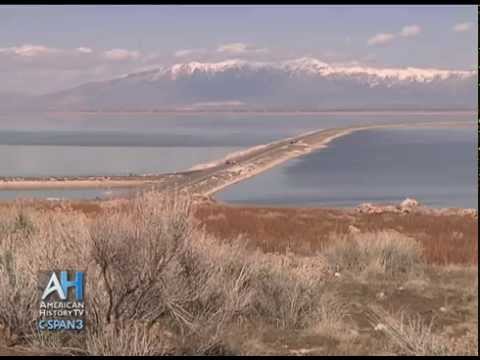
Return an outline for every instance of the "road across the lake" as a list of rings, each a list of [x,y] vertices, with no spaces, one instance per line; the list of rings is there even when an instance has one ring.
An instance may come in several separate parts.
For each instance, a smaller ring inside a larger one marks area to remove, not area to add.
[[[21,178],[0,178],[0,190],[54,189],[103,188],[154,188],[160,191],[185,191],[192,194],[210,195],[230,185],[256,175],[290,159],[298,157],[324,147],[331,141],[339,137],[358,131],[380,128],[445,127],[472,126],[471,122],[433,122],[365,125],[349,127],[323,129],[259,146],[243,152],[231,155],[224,159],[198,169],[177,173],[139,176],[81,177]]]
[[[193,194],[210,195],[230,185],[256,175],[290,159],[298,157],[327,146],[329,142],[339,137],[358,131],[380,128],[390,128],[456,126],[472,125],[466,122],[441,122],[430,123],[417,123],[374,125],[325,129],[315,131],[271,143],[261,147],[255,147],[250,151],[235,156],[231,156],[206,168],[182,174],[180,177],[172,178],[172,182],[162,184],[158,189],[167,190],[186,191]]]

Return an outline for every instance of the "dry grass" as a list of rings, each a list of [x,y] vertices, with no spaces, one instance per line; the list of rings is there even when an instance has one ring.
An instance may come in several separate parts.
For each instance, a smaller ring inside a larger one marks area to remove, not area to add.
[[[422,249],[419,243],[413,239],[399,233],[392,231],[383,231],[375,233],[354,234],[339,236],[334,240],[322,251],[322,255],[326,258],[331,269],[341,273],[345,271],[356,276],[378,274],[392,278],[411,275],[413,273],[421,271],[423,265],[422,256]]]
[[[370,306],[371,321],[372,325],[376,330],[385,334],[388,340],[386,346],[387,350],[394,354],[418,356],[447,355],[478,355],[478,335],[473,331],[466,336],[459,339],[451,339],[444,335],[436,333],[433,331],[434,320],[427,322],[418,314],[407,314],[403,312],[393,315],[377,306]]]
[[[113,325],[105,325],[100,329],[94,333],[89,332],[86,341],[86,354],[91,354],[107,356],[141,356],[168,355],[169,348],[166,340],[147,323],[139,321],[130,323]]]
[[[403,216],[381,215],[380,217],[365,215],[358,220],[365,232],[374,232],[388,227],[413,237],[423,245],[425,257],[428,263],[444,265],[451,264],[478,264],[478,220],[472,217],[459,215],[446,215],[440,216],[424,214],[410,214]]]
[[[194,214],[209,234],[219,239],[227,241],[241,237],[249,240],[249,246],[260,249],[265,252],[276,252],[285,253],[287,248],[300,255],[307,255],[319,250],[332,239],[332,235],[349,234],[349,226],[353,225],[364,233],[368,233],[393,230],[414,238],[422,244],[426,263],[443,265],[454,264],[478,264],[478,221],[472,217],[459,215],[437,215],[414,213],[400,215],[396,214],[350,214],[340,209],[244,207],[215,204],[202,204],[194,209]],[[91,219],[100,216],[109,209],[128,211],[129,204],[118,200],[102,201],[84,201],[52,202],[36,200],[23,202],[26,207],[41,210],[58,210],[64,212],[81,212]],[[0,210],[10,211],[11,205],[7,203],[0,203]]]
[[[407,214],[353,214],[337,209],[281,208],[228,206],[217,204],[201,205],[194,214],[204,224],[206,231],[219,239],[233,239],[239,236],[249,240],[251,247],[258,248],[265,252],[278,252],[283,253],[288,249],[300,255],[307,255],[320,250],[332,241],[332,236],[349,234],[349,225],[353,225],[363,233],[373,233],[392,230],[413,238],[422,244],[425,261],[430,264],[478,264],[478,222],[473,217],[457,215],[434,215],[413,213]]]
[[[0,207],[0,328],[10,344],[19,344],[40,351],[47,349],[55,353],[105,355],[163,355],[206,354],[210,355],[251,353],[250,343],[259,342],[261,329],[280,336],[308,332],[331,343],[328,353],[335,350],[338,342],[350,340],[349,332],[357,310],[350,302],[352,285],[342,288],[342,279],[333,276],[333,272],[350,273],[353,280],[381,274],[383,283],[403,281],[413,273],[423,276],[424,260],[421,246],[410,237],[391,231],[332,236],[341,226],[333,227],[318,253],[300,257],[292,240],[282,244],[287,245],[282,252],[265,252],[238,238],[217,240],[210,232],[202,230],[201,209],[193,209],[190,198],[181,196],[166,197],[155,193],[147,193],[129,202],[116,206],[104,207],[93,216],[77,210],[68,204],[47,208],[22,202],[10,208]],[[37,301],[37,275],[40,270],[79,269],[86,271],[87,328],[83,338],[63,334],[59,336],[35,332],[34,323]],[[400,334],[404,339],[415,331],[427,331],[422,322],[420,330],[415,324]],[[273,221],[285,220],[280,209],[274,216],[266,216]],[[231,214],[213,217],[209,212],[212,221],[227,221]],[[331,221],[342,218],[337,213],[330,213]],[[303,214],[302,221],[314,221]],[[413,348],[419,353],[423,343]],[[394,351],[403,352],[406,348],[397,347]]]

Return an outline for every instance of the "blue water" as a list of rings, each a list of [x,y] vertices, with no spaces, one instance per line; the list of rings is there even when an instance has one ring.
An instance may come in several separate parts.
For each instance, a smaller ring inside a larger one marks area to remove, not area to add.
[[[476,128],[472,127],[467,129],[456,128],[375,130],[361,131],[336,140],[326,148],[293,160],[262,174],[227,188],[215,196],[220,200],[233,203],[280,204],[310,206],[324,206],[345,207],[356,206],[363,202],[399,202],[408,197],[412,197],[427,205],[437,207],[462,207],[477,208],[477,137]]]

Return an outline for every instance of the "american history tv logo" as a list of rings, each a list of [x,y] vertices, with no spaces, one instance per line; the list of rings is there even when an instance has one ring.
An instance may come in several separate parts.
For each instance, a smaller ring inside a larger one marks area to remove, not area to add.
[[[39,280],[41,293],[38,314],[37,327],[39,331],[79,331],[84,329],[85,325],[85,305],[84,301],[85,279],[85,273],[82,271],[72,271],[64,270],[62,271],[48,271],[40,273]]]

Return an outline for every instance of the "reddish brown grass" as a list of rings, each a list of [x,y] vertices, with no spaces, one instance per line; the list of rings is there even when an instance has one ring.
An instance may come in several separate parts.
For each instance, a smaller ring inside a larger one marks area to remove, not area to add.
[[[319,250],[335,238],[334,234],[346,234],[350,225],[354,225],[362,232],[373,232],[392,229],[412,237],[421,242],[427,262],[435,264],[478,264],[478,221],[470,216],[451,215],[405,214],[356,214],[337,209],[277,208],[242,207],[214,204],[200,206],[196,212],[196,216],[204,224],[206,231],[221,239],[231,239],[241,235],[253,246],[268,252],[284,252],[288,249],[299,254],[307,255]]]
[[[362,232],[373,232],[392,229],[414,238],[422,243],[427,263],[443,265],[452,264],[478,264],[478,221],[472,217],[459,215],[434,215],[414,213],[408,214],[359,214],[337,209],[305,208],[279,208],[232,206],[217,204],[203,204],[196,207],[195,215],[205,227],[207,232],[220,239],[234,239],[239,236],[243,237],[250,247],[259,248],[264,251],[284,253],[287,249],[301,255],[309,255],[321,249],[335,238],[335,234],[346,234],[350,225],[354,225]],[[47,210],[59,209],[84,212],[88,217],[95,217],[109,207],[126,207],[125,202],[73,201],[66,203],[43,201],[35,201],[27,204],[36,208]],[[11,203],[0,203],[0,208],[11,206]]]

